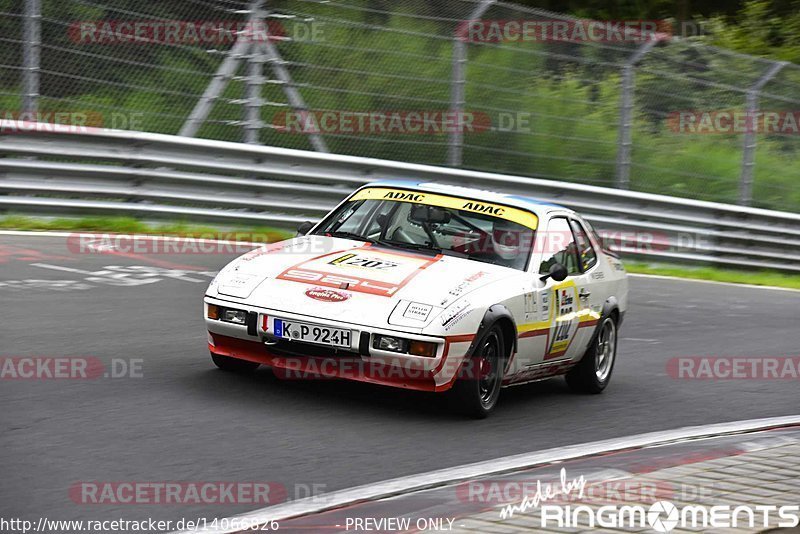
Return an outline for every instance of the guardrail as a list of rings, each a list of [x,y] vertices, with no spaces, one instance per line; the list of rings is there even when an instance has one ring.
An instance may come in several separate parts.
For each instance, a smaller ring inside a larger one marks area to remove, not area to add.
[[[511,193],[530,195],[570,207],[583,214],[625,257],[800,272],[800,214],[795,214],[548,180],[357,157],[138,132],[87,129],[79,133],[48,131],[28,126],[1,129],[0,142],[0,210],[21,213],[100,214],[134,215],[152,218],[177,217],[184,219],[294,227],[301,221],[318,219],[355,187],[379,179],[406,179],[454,183]]]

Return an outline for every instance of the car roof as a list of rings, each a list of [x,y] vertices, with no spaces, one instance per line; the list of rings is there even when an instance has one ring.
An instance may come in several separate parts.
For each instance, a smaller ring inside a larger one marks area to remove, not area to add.
[[[391,187],[412,189],[434,193],[446,194],[496,203],[528,210],[540,216],[552,211],[566,211],[574,213],[571,209],[563,206],[523,195],[500,193],[488,190],[440,183],[409,180],[382,180],[369,183],[364,187]]]

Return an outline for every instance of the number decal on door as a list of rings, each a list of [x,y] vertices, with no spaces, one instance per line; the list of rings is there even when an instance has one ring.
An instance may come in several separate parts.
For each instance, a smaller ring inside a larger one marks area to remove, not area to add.
[[[555,320],[551,330],[550,345],[545,359],[553,358],[565,354],[578,329],[579,320],[576,307],[578,295],[574,282],[567,285],[558,286],[554,290],[554,296],[553,303],[555,315]]]

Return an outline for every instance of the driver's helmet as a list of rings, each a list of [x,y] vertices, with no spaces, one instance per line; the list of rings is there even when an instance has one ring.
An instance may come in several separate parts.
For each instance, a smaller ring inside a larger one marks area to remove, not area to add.
[[[495,253],[501,258],[505,260],[512,260],[518,256],[522,247],[522,228],[518,225],[512,222],[502,219],[498,219],[493,222],[492,237],[492,242]]]

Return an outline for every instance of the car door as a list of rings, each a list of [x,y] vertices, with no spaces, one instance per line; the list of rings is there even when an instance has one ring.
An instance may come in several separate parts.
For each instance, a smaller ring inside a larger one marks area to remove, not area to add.
[[[591,310],[590,285],[580,254],[569,216],[565,214],[552,217],[548,222],[546,229],[540,228],[537,238],[536,250],[541,251],[540,264],[531,269],[533,290],[530,294],[526,294],[525,321],[518,325],[519,335],[519,353],[516,367],[513,371],[513,382],[527,381],[557,373],[560,366],[567,366],[569,361],[582,356],[588,341],[584,326],[589,324],[586,319]],[[545,282],[540,281],[541,276],[548,273],[553,263],[560,263],[566,267],[568,277],[561,282],[548,277]]]
[[[576,338],[582,339],[579,333],[583,319],[589,311],[590,305],[588,297],[590,293],[589,284],[584,271],[571,221],[567,216],[557,216],[550,220],[547,237],[550,242],[543,251],[540,274],[546,274],[553,263],[558,262],[566,267],[568,275],[564,281],[558,282],[549,277],[541,291],[543,301],[550,301],[548,334],[544,352],[541,358],[543,362],[572,359],[585,348],[585,343],[575,343]]]
[[[572,217],[569,222],[576,241],[576,250],[582,274],[578,277],[578,292],[580,303],[579,329],[576,335],[575,344],[579,349],[573,356],[577,359],[583,355],[594,333],[605,302],[610,295],[609,290],[609,284],[598,260],[598,252],[592,242],[585,224],[577,217]]]

